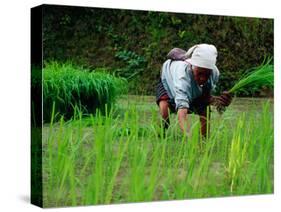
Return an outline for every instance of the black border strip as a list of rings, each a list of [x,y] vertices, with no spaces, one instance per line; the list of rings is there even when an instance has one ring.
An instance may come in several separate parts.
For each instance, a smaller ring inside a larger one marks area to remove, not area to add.
[[[31,72],[31,203],[40,207],[43,207],[43,181],[42,166],[42,66],[42,6],[38,6],[31,9]],[[35,75],[37,81],[36,86],[33,84]]]

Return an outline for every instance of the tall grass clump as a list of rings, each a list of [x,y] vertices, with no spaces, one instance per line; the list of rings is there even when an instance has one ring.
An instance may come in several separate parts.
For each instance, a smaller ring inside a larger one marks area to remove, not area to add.
[[[127,91],[127,83],[125,79],[116,77],[96,70],[90,70],[76,66],[70,63],[63,63],[51,62],[46,64],[43,70],[43,95],[44,117],[44,121],[49,122],[50,120],[51,108],[55,102],[55,112],[69,119],[73,114],[75,106],[85,113],[94,113],[97,108],[104,112],[106,104],[109,108],[115,101],[117,96]]]
[[[248,72],[228,91],[231,93],[235,93],[249,89],[252,93],[264,86],[266,87],[273,88],[274,82],[274,74],[273,65],[270,63],[272,62],[272,58],[268,58],[259,66]]]

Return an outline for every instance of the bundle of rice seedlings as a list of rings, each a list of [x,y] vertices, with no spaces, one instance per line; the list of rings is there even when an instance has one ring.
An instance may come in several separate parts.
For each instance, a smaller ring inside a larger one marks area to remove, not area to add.
[[[117,96],[127,91],[127,83],[125,79],[115,77],[109,74],[92,70],[85,69],[74,65],[70,63],[61,64],[56,62],[51,62],[46,64],[43,70],[43,96],[44,118],[45,121],[50,121],[50,117],[53,106],[55,102],[55,111],[61,115],[64,115],[67,119],[72,117],[77,108],[84,113],[94,113],[96,109],[105,110],[106,104],[108,108],[116,101]]]
[[[274,82],[274,74],[273,65],[271,64],[272,58],[265,58],[265,59],[261,65],[246,72],[247,73],[243,76],[241,78],[228,92],[233,95],[238,93],[242,91],[246,93],[252,93],[252,94],[262,88],[273,88]],[[216,109],[221,115],[226,109],[226,107],[219,104],[217,106],[216,104]]]
[[[273,88],[274,80],[274,74],[273,65],[271,64],[272,58],[268,58],[258,67],[255,68],[240,79],[229,91],[229,92],[233,94],[243,90],[248,89],[252,92],[256,91],[262,87],[266,87]]]

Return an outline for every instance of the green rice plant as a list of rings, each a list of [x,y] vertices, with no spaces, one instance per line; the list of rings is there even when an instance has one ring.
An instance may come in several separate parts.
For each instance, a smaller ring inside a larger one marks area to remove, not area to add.
[[[106,103],[109,107],[115,102],[118,95],[123,94],[127,92],[127,83],[125,79],[121,78],[117,78],[111,75],[93,70],[90,70],[76,66],[70,63],[61,64],[56,62],[45,63],[45,67],[43,70],[43,97],[44,119],[46,122],[50,122],[50,116],[53,103],[54,101],[56,105],[55,111],[68,119],[71,118],[74,112],[74,107],[78,107],[84,113],[94,113],[97,108],[104,112]]]
[[[236,93],[242,90],[248,89],[252,92],[254,92],[264,86],[272,88],[274,84],[274,74],[273,65],[271,64],[272,58],[269,58],[264,61],[261,65],[246,73],[246,75],[241,78],[229,91],[231,93]]]
[[[273,191],[273,139],[273,126],[272,115],[270,111],[269,101],[262,105],[262,113],[257,115],[249,113],[244,113],[238,118],[236,130],[234,130],[230,148],[229,149],[227,163],[226,167],[227,179],[230,195],[248,194],[269,193]]]
[[[87,118],[83,117],[79,107],[75,107],[75,114],[69,122],[61,118],[59,122],[54,122],[56,114],[54,102],[50,124],[44,124],[43,137],[43,152],[44,206],[48,207],[74,205],[104,204],[115,203],[198,198],[237,195],[273,193],[273,123],[272,102],[258,100],[254,105],[254,100],[248,103],[254,106],[244,108],[245,113],[239,113],[237,109],[240,104],[235,101],[223,117],[212,113],[210,133],[206,140],[201,139],[198,116],[188,115],[191,122],[191,136],[182,135],[178,127],[177,116],[171,115],[171,125],[164,135],[157,108],[151,107],[152,103],[141,104],[138,98],[134,100],[130,97],[128,104],[118,103],[119,107],[110,108],[106,107],[104,114],[99,111]]]
[[[243,129],[245,122],[245,114],[243,114],[243,116],[238,121],[237,127],[232,139],[229,155],[228,170],[230,177],[230,191],[232,195],[233,191],[237,185],[239,177],[238,177],[241,172],[241,170],[245,164],[246,160],[247,160],[246,156],[248,144],[247,139],[246,141],[242,132],[241,134],[241,129]]]
[[[256,135],[257,140],[252,140],[248,150],[251,164],[250,169],[249,175],[245,175],[248,177],[244,179],[244,186],[241,187],[243,193],[245,190],[249,193],[255,194],[264,192],[269,194],[273,189],[273,180],[272,182],[273,176],[273,143],[274,139],[273,137],[274,133],[273,132],[273,117],[269,102],[268,102],[262,106],[262,112],[260,116],[260,122],[257,124],[255,119],[252,120],[252,126],[257,125],[258,126],[253,133]],[[258,130],[258,128],[261,129],[263,130]]]

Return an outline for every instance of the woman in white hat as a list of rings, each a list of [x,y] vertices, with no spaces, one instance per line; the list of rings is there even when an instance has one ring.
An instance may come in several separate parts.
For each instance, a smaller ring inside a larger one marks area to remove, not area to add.
[[[214,90],[219,78],[219,71],[216,66],[217,50],[214,45],[206,44],[199,44],[192,47],[186,52],[184,50],[176,48],[170,51],[168,55],[168,60],[165,61],[162,67],[161,74],[161,78],[157,86],[156,101],[159,107],[162,118],[164,122],[164,127],[165,129],[169,127],[169,112],[177,112],[181,131],[188,133],[189,129],[187,115],[189,113],[194,113],[200,115],[201,132],[202,136],[206,137],[207,121],[207,106],[213,104],[221,111],[231,103],[232,97],[228,92],[224,92],[219,96],[212,96],[210,92]]]

